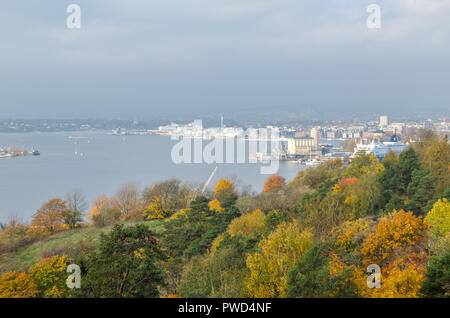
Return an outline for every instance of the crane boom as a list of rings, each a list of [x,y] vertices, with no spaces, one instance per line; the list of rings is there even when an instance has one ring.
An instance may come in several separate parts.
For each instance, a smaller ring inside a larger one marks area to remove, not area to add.
[[[211,181],[218,168],[218,166],[216,166],[205,183],[202,189],[202,194],[204,193],[207,187]]]

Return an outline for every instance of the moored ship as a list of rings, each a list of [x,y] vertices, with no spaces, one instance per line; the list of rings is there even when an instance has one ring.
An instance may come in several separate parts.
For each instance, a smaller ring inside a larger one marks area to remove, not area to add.
[[[357,144],[353,156],[353,157],[357,156],[359,153],[363,153],[372,154],[376,156],[381,160],[390,150],[397,154],[401,153],[407,146],[406,144],[402,143],[396,135],[393,135],[389,141],[385,142],[373,141],[369,144]]]

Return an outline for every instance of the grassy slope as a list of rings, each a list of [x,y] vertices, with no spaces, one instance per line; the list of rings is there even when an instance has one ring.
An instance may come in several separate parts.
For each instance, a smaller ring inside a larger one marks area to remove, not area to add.
[[[27,270],[30,266],[38,262],[44,252],[55,252],[67,249],[67,247],[77,245],[83,240],[89,242],[90,245],[95,246],[98,244],[101,233],[109,232],[112,226],[102,228],[88,227],[62,232],[43,240],[24,247],[18,251],[0,256],[0,274],[4,272],[12,270],[21,271]],[[143,222],[138,222],[148,225],[155,232],[159,232],[162,221],[158,221]],[[125,222],[126,226],[137,224],[136,222]]]

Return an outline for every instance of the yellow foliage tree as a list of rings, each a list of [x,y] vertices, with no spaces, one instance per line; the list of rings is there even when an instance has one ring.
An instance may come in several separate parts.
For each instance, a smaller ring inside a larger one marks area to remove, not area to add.
[[[354,281],[360,295],[367,298],[415,298],[419,297],[420,288],[425,279],[425,266],[411,262],[406,262],[402,259],[397,259],[396,261],[382,269],[381,267],[381,288],[369,288],[367,285],[367,279],[368,275],[362,267],[355,272]]]
[[[369,154],[361,153],[353,159],[351,164],[347,167],[344,173],[345,177],[358,177],[369,174],[374,174],[378,175],[384,171],[385,169],[383,164],[379,162],[378,158],[374,154]]]
[[[166,217],[167,215],[167,211],[169,210],[170,202],[167,202],[167,199],[159,195],[156,195],[153,199],[149,206],[145,207],[144,210],[143,215],[145,219],[149,220],[158,219],[162,219]]]
[[[176,212],[177,206],[181,204],[176,200],[176,199],[166,195],[156,194],[152,196],[149,204],[144,209],[143,215],[145,219],[151,220],[152,219],[161,219],[170,216],[175,210]]]
[[[212,199],[208,204],[208,206],[211,211],[221,212],[225,209],[223,208],[222,208],[220,203],[219,200],[216,199]]]
[[[33,280],[28,274],[24,272],[20,273],[14,272],[8,272],[0,276],[0,298],[27,298],[36,297],[39,292],[36,285]]]
[[[435,139],[430,139],[427,143],[424,153],[424,157],[422,161],[422,165],[425,169],[429,169],[435,181],[435,187],[438,192],[442,192],[450,186],[450,164],[449,166],[450,158],[450,144],[448,143],[448,139],[449,138],[445,137],[441,140]]]
[[[225,179],[220,179],[217,183],[214,189],[214,197],[220,202],[224,202],[225,199],[230,195],[234,193],[234,187],[233,183],[229,180]]]
[[[187,211],[190,209],[188,208],[186,209],[181,209],[172,215],[168,218],[165,219],[165,221],[171,221],[185,216]]]
[[[66,286],[66,282],[67,276],[66,272],[68,261],[68,257],[64,255],[60,256],[56,255],[48,258],[43,258],[29,269],[29,273],[38,287],[41,296],[46,297],[65,297],[68,293],[68,289]]]
[[[209,252],[212,256],[213,255],[215,254],[217,249],[222,241],[223,241],[224,237],[224,233],[221,233],[212,241],[211,246],[209,250]]]
[[[332,232],[336,240],[334,245],[337,249],[347,251],[351,251],[355,249],[358,245],[357,243],[364,237],[368,235],[368,231],[373,227],[374,221],[367,219],[361,219],[363,218],[352,221],[346,221]]]
[[[440,237],[445,236],[450,232],[450,202],[445,198],[440,200],[434,204],[432,209],[428,213],[425,219],[429,226],[430,234],[436,238]]]
[[[261,251],[248,256],[246,262],[249,272],[245,282],[245,294],[250,297],[264,298],[265,297],[284,297],[287,289],[287,274],[293,266],[298,258],[304,255],[312,245],[311,234],[307,232],[300,233],[296,222],[286,223],[284,222],[279,225],[275,231],[270,234],[267,238],[262,240],[259,245]]]
[[[264,230],[265,226],[265,215],[259,208],[251,213],[245,214],[239,217],[232,220],[227,229],[227,231],[230,235],[235,236],[239,234],[252,238],[259,234]]]
[[[257,234],[262,232],[265,228],[265,215],[259,208],[251,213],[245,214],[237,218],[233,219],[227,228],[226,232],[232,236],[235,236],[241,234],[248,237],[252,238],[256,237]],[[223,239],[223,233],[214,239],[211,245],[210,252],[213,255]]]

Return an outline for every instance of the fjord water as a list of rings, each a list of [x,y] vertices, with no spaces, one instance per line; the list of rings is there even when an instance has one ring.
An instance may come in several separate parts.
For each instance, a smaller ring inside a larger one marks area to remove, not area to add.
[[[83,190],[90,204],[100,194],[112,195],[124,183],[134,181],[138,182],[143,186],[175,177],[187,183],[191,182],[204,183],[216,164],[174,164],[171,158],[171,149],[176,142],[165,136],[114,136],[104,132],[90,132],[17,133],[0,133],[0,147],[15,146],[19,149],[38,149],[42,155],[10,158],[0,158],[0,221],[7,221],[12,214],[28,222],[32,214],[46,201],[55,197],[63,197],[75,187]],[[241,185],[251,185],[253,191],[260,192],[267,175],[260,174],[260,164],[245,163],[247,164],[221,164],[211,182],[210,187],[214,185],[220,177],[236,177]],[[292,162],[280,162],[279,174],[289,181],[304,167]]]

